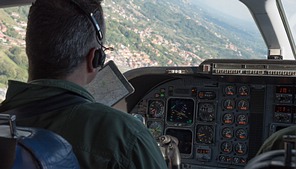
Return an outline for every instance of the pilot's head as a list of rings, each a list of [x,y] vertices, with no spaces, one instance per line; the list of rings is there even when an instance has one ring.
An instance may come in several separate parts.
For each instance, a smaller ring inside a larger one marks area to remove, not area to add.
[[[36,2],[31,6],[28,18],[26,41],[26,50],[29,61],[29,80],[44,79],[52,78],[55,79],[69,79],[74,81],[77,76],[71,77],[72,74],[78,71],[87,83],[95,76],[96,69],[104,64],[104,58],[95,58],[100,56],[105,53],[101,50],[105,36],[105,26],[102,8],[101,5],[101,0],[36,0]],[[96,28],[95,23],[99,25],[100,33]],[[93,12],[94,18],[89,17]],[[83,74],[87,75],[92,74],[92,75],[88,77]],[[91,20],[95,18],[95,22]],[[101,33],[103,35],[97,35]]]

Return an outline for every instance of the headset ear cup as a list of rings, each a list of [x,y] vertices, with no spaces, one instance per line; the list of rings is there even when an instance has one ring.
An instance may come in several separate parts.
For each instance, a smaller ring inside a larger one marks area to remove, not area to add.
[[[106,56],[105,52],[101,49],[97,49],[99,50],[96,50],[94,54],[94,58],[92,63],[94,68],[101,67],[103,67],[105,60]]]
[[[97,68],[99,65],[99,54],[97,49],[94,54],[94,57],[92,61],[93,68]]]
[[[99,61],[99,66],[103,67],[105,62],[106,56],[105,52],[103,51],[105,50],[99,49],[100,56]]]

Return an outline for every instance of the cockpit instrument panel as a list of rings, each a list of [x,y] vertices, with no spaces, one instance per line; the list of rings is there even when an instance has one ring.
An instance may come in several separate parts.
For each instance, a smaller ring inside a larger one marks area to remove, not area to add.
[[[181,153],[182,161],[182,168],[198,168],[201,166],[211,168],[243,168],[250,159],[254,157],[265,139],[273,133],[283,128],[296,124],[296,81],[289,74],[281,75],[274,74],[278,67],[275,60],[271,62],[265,61],[255,61],[243,63],[239,59],[232,63],[226,63],[230,61],[218,63],[207,61],[199,66],[201,71],[197,68],[188,68],[181,72],[189,72],[189,74],[181,75],[170,74],[159,77],[150,75],[150,79],[164,78],[164,80],[155,81],[153,86],[139,97],[137,102],[129,109],[129,113],[136,114],[141,114],[145,119],[147,127],[155,138],[157,140],[160,135],[171,135],[179,139],[179,149]],[[291,62],[281,62],[281,68],[285,68],[285,64],[291,65]],[[262,76],[256,73],[264,71]],[[212,69],[202,69],[206,66]],[[291,71],[284,69],[281,71]],[[163,72],[172,72],[166,70]]]
[[[233,165],[240,166],[244,166],[248,160],[248,156],[255,153],[249,148],[250,140],[250,100],[252,96],[251,91],[253,87],[247,84],[218,83],[210,80],[207,82],[203,79],[203,84],[200,79],[192,78],[186,80],[179,79],[168,82],[155,88],[145,96],[131,112],[132,114],[139,113],[146,117],[146,125],[156,140],[161,134],[171,135],[179,139],[179,148],[182,158],[194,164],[204,164],[206,161],[208,165],[228,166]],[[162,91],[162,95],[158,94]],[[192,83],[185,83],[188,81]]]

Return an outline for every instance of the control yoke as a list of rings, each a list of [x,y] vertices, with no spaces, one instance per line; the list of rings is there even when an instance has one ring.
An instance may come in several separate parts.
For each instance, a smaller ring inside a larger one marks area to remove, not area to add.
[[[178,143],[179,143],[178,139],[172,136],[168,135],[162,135],[164,136],[160,136],[159,140],[161,140],[158,142],[161,151],[164,158],[167,163],[169,169],[181,169],[181,156],[178,147]]]

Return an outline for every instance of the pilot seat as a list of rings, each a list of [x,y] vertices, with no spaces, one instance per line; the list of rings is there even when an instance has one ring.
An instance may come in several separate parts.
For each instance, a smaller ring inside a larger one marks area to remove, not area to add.
[[[22,127],[16,127],[15,122],[16,116],[7,114],[0,114],[0,168],[3,169],[70,169],[80,169],[79,164],[72,150],[72,147],[67,141],[57,134],[48,130],[36,128]]]
[[[244,169],[295,169],[296,167],[296,152],[295,148],[296,142],[296,136],[294,135],[286,135],[283,137],[284,141],[284,149],[268,151],[257,156],[250,160]]]

